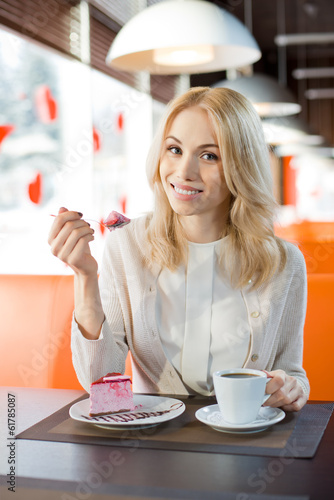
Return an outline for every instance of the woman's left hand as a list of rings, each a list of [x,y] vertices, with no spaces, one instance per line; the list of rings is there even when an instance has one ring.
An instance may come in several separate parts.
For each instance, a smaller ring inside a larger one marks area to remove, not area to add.
[[[275,370],[270,372],[266,372],[271,378],[266,387],[266,393],[271,395],[263,406],[278,407],[282,408],[285,411],[298,411],[307,403],[307,397],[304,393],[302,388],[295,377],[287,375],[286,371],[280,370]]]

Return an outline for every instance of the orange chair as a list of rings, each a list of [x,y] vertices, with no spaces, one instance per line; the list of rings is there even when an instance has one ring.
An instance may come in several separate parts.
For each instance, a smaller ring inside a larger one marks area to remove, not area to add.
[[[303,241],[298,245],[300,249],[304,256],[308,275],[309,274],[314,273],[334,273],[334,240],[325,241],[327,240],[319,241]]]
[[[328,222],[320,222],[302,221],[302,222],[283,227],[275,226],[275,233],[279,236],[297,245],[300,249],[304,256],[308,273],[334,273],[334,223]]]
[[[77,379],[72,363],[70,345],[70,334],[72,314],[74,309],[73,276],[17,275],[0,275],[0,316],[1,320],[0,349],[2,354],[0,368],[0,385],[55,388],[82,389]],[[131,375],[131,362],[129,356],[126,365],[126,373]]]
[[[334,316],[333,312],[334,296],[334,274],[308,274],[308,302],[304,333],[304,367],[310,381],[311,388],[310,399],[317,400],[334,400],[334,378],[333,374],[334,358]]]
[[[303,220],[303,221],[285,226],[284,227],[277,224],[275,227],[275,233],[279,236],[288,240],[307,241],[318,241],[329,240],[334,241],[334,222],[318,222]]]

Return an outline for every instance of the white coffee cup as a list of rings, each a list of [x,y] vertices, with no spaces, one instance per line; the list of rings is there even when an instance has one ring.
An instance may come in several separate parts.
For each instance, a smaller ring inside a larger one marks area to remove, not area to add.
[[[213,379],[216,398],[223,417],[226,422],[239,425],[251,423],[256,420],[258,414],[262,404],[271,396],[265,394],[266,383],[270,380],[263,371],[245,368],[230,369],[217,371],[213,375]]]

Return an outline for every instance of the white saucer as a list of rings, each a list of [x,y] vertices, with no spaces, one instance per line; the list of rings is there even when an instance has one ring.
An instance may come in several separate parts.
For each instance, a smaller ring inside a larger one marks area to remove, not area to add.
[[[89,398],[80,401],[71,406],[69,413],[73,419],[100,427],[116,430],[122,430],[127,429],[132,430],[155,426],[167,421],[173,419],[182,414],[185,410],[185,404],[181,401],[177,399],[166,397],[143,395],[138,395],[134,394],[133,398],[136,409],[131,411],[94,417],[89,416],[90,401]]]
[[[245,433],[253,433],[262,431],[284,419],[285,415],[284,411],[278,408],[265,407],[261,407],[257,419],[251,423],[245,424],[233,424],[225,422],[217,404],[201,408],[197,411],[195,415],[198,420],[207,425],[220,432],[244,434]]]

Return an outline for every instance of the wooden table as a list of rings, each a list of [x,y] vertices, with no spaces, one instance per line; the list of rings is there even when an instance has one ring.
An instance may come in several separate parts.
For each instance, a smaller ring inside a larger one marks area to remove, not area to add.
[[[250,500],[259,499],[274,500],[284,498],[327,500],[333,498],[334,486],[334,419],[333,414],[315,456],[307,459],[300,458],[287,460],[276,475],[274,464],[280,459],[271,457],[208,453],[162,449],[127,448],[120,446],[105,446],[19,439],[15,440],[16,480],[16,493],[7,491],[6,476],[9,471],[8,461],[11,442],[8,438],[7,413],[8,393],[16,394],[16,433],[18,434],[82,395],[82,391],[49,389],[9,388],[1,387],[0,392],[1,424],[0,439],[1,451],[0,455],[1,498],[45,500],[94,499],[153,499]],[[116,452],[113,466],[107,470],[100,466],[110,461],[110,451]]]

